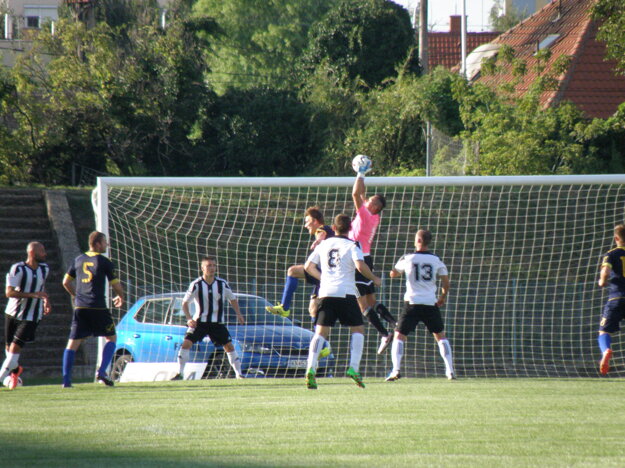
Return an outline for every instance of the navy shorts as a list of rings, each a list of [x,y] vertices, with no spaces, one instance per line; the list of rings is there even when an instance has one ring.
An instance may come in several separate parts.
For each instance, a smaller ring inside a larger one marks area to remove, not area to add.
[[[357,270],[356,269],[355,279],[357,288],[359,292],[360,296],[363,296],[375,293],[375,287],[372,281],[368,279]],[[364,263],[370,268],[373,273],[374,270],[373,263],[373,259],[369,254],[364,257]]]
[[[216,345],[224,346],[232,341],[228,329],[224,324],[218,323],[214,323],[198,322],[196,329],[189,328],[184,338],[194,343],[201,341],[204,337],[208,335],[211,341]]]
[[[34,321],[16,319],[16,318],[5,313],[5,342],[7,346],[11,343],[14,343],[22,347],[24,346],[26,342],[32,342],[35,338],[35,333],[38,323]]]
[[[320,298],[320,302],[317,310],[317,314],[315,320],[315,325],[328,326],[333,327],[338,319],[342,325],[349,326],[359,326],[364,324],[362,315],[356,297],[352,295],[348,295],[344,298],[340,297],[328,297]]]
[[[85,308],[75,308],[69,338],[72,339],[82,339],[91,336],[114,336],[116,333],[115,325],[109,310],[107,309]]]
[[[625,318],[625,298],[619,298],[612,300],[608,300],[603,309],[599,330],[608,333],[614,333],[620,330],[619,322]]]
[[[405,304],[405,309],[399,318],[396,328],[397,331],[404,335],[408,335],[415,330],[419,322],[423,322],[430,333],[440,333],[444,330],[444,326],[439,308],[435,305],[411,304],[407,302]]]

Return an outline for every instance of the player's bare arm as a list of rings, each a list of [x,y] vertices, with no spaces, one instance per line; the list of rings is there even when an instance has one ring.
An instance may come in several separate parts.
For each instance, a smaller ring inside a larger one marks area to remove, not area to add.
[[[63,280],[62,284],[65,290],[69,293],[72,298],[76,296],[75,288],[73,282],[75,281],[71,277],[66,275]]]
[[[373,273],[365,262],[361,260],[357,260],[355,263],[356,267],[360,273],[373,282],[378,288],[381,284],[381,279],[374,274]]]
[[[352,192],[352,196],[356,210],[359,210],[362,205],[366,202],[366,189],[363,177],[357,177],[354,183]]]
[[[312,244],[310,248],[310,250],[314,250],[322,241],[326,239],[327,235],[326,231],[322,229],[318,229],[315,233],[315,240]]]
[[[243,315],[241,313],[237,298],[232,300],[231,299],[230,303],[234,310],[236,314],[238,323],[241,325],[245,325],[245,319]]]
[[[446,303],[446,299],[449,291],[450,285],[450,281],[448,275],[443,275],[439,276],[441,283],[440,289],[441,293],[436,303],[437,307],[441,307]]]
[[[308,274],[318,280],[322,279],[321,278],[321,274],[319,270],[317,269],[317,265],[311,261],[307,261],[305,265],[305,269]]]
[[[184,302],[182,303],[182,307],[183,313],[184,313],[187,320],[187,326],[191,328],[196,328],[197,324],[195,320],[194,321],[190,313],[189,308],[188,302]]]
[[[116,295],[113,299],[113,305],[118,308],[122,306],[124,301],[124,293],[123,288],[120,282],[116,282],[111,285],[111,286],[113,290]]]
[[[7,298],[12,298],[21,299],[25,298],[42,299],[47,300],[48,296],[45,291],[35,292],[30,292],[32,293],[18,291],[15,287],[11,286],[7,286],[5,290],[5,294]]]
[[[397,270],[393,268],[389,273],[390,278],[398,278],[402,276],[402,273]]]
[[[598,281],[598,286],[603,288],[607,285],[609,278],[611,270],[610,266],[608,265],[604,265],[601,269],[600,273],[600,277]]]

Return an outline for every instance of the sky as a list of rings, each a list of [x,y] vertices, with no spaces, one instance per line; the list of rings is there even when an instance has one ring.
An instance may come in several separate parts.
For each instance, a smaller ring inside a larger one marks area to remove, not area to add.
[[[428,18],[428,24],[431,29],[438,31],[449,31],[449,16],[455,14],[460,15],[462,10],[462,0],[428,0],[428,7],[429,11]],[[489,30],[488,21],[490,10],[495,0],[465,0],[467,13],[467,30],[477,32]],[[419,0],[392,0],[405,7],[412,13],[415,7],[419,4]]]

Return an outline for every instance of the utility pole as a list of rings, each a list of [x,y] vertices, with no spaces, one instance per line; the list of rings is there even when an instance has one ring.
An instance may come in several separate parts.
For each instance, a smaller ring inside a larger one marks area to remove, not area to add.
[[[428,73],[428,28],[427,24],[428,12],[428,0],[420,0],[419,17],[419,59],[422,70],[422,74]]]

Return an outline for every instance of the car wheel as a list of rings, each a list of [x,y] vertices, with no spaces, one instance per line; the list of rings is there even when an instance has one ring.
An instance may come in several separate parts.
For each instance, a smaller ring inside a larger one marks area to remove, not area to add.
[[[132,356],[126,353],[122,353],[115,358],[111,371],[111,379],[118,383],[125,368],[128,363],[133,361]]]

